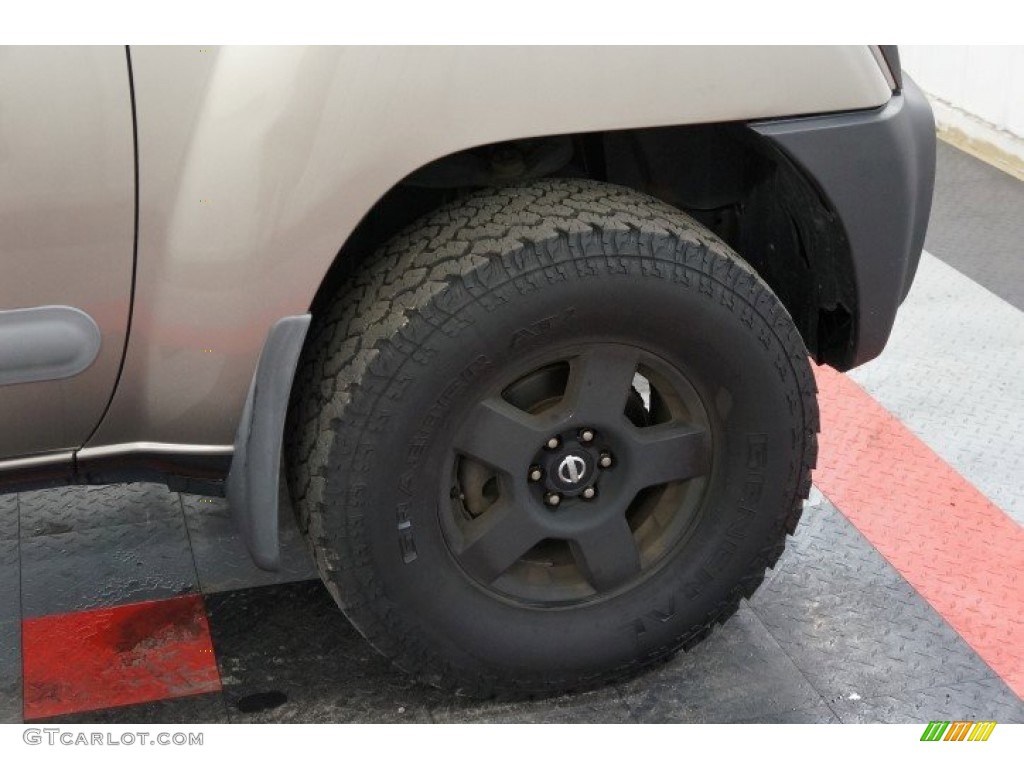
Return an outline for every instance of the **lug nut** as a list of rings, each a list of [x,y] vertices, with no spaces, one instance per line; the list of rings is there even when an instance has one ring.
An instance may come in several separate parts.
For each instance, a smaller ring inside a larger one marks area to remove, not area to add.
[[[593,430],[589,429],[582,429],[579,434],[579,438],[581,442],[586,443],[593,441],[595,435]]]
[[[556,436],[555,436],[548,439],[546,443],[546,448],[553,450],[558,448],[560,444],[560,439]]]
[[[604,452],[600,455],[599,464],[600,468],[607,468],[613,465],[613,459],[610,453]]]
[[[560,503],[561,499],[560,495],[556,493],[551,493],[546,496],[545,501],[549,506],[556,506]]]
[[[532,466],[529,472],[529,480],[533,482],[537,482],[541,480],[543,476],[543,472],[539,466]]]
[[[582,497],[588,500],[593,499],[596,495],[596,489],[593,487],[586,487],[582,492]]]

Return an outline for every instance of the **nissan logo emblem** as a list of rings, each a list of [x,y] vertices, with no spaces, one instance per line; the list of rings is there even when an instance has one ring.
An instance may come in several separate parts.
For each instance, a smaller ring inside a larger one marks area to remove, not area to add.
[[[573,485],[579,483],[586,473],[587,466],[585,461],[582,457],[570,454],[563,458],[559,464],[557,469],[559,478],[566,484]]]

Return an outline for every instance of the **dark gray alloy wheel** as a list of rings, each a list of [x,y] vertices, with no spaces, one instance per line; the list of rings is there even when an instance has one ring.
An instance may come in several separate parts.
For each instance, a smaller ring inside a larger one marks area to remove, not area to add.
[[[681,372],[639,348],[618,344],[593,344],[500,384],[473,406],[455,435],[449,483],[442,483],[441,521],[452,554],[469,575],[492,592],[536,606],[557,606],[595,599],[628,587],[651,571],[689,532],[700,511],[706,476],[711,472],[713,439],[707,413],[697,394]]]
[[[586,180],[545,180],[525,186],[481,191],[428,215],[355,267],[343,285],[316,308],[296,381],[286,434],[287,483],[325,584],[349,619],[377,650],[422,681],[474,696],[537,696],[587,688],[630,676],[701,640],[755,590],[781,553],[809,491],[818,424],[814,382],[802,339],[782,304],[755,272],[713,234],[676,209],[628,189]]]

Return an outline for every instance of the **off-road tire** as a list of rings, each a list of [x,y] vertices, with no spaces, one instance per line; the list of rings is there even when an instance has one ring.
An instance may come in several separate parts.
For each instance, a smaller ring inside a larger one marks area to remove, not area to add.
[[[622,679],[699,642],[753,593],[782,552],[808,494],[817,450],[818,415],[815,386],[803,341],[786,309],[756,273],[714,234],[677,209],[629,189],[589,181],[547,180],[525,186],[485,190],[432,213],[394,238],[350,275],[327,309],[315,315],[297,375],[286,435],[287,478],[301,527],[306,530],[322,578],[346,616],[378,651],[421,681],[476,696],[531,696],[583,689]],[[689,529],[657,563],[632,581],[585,599],[550,604],[503,592],[474,577],[453,552],[446,508],[453,437],[475,401],[523,361],[583,344],[640,348],[684,373],[707,412],[713,460]]]

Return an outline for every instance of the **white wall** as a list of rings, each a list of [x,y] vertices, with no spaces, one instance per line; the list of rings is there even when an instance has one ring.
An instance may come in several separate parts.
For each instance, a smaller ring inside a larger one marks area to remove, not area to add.
[[[940,130],[958,130],[974,143],[989,144],[1024,164],[1024,46],[900,46],[902,66],[931,97]]]

